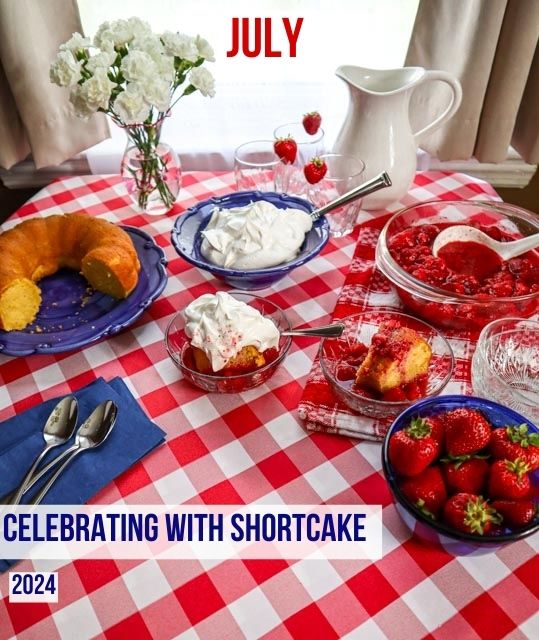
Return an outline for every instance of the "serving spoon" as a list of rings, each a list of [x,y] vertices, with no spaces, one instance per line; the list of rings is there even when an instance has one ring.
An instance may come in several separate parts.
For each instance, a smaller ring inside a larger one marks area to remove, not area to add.
[[[82,424],[77,431],[74,444],[61,455],[65,460],[34,498],[30,500],[30,504],[37,505],[41,503],[45,496],[66,468],[79,454],[99,446],[105,441],[110,434],[116,421],[118,411],[117,406],[114,402],[107,400],[98,405],[89,416]]]
[[[73,396],[67,396],[60,401],[53,409],[46,422],[43,431],[43,437],[45,441],[45,445],[41,451],[34,460],[30,468],[11,499],[9,500],[9,504],[15,505],[19,504],[24,494],[35,481],[33,477],[36,469],[41,461],[52,448],[65,444],[72,437],[77,422],[78,408],[77,399]]]
[[[357,199],[370,194],[374,192],[392,185],[391,180],[387,172],[382,172],[366,182],[352,189],[321,207],[313,211],[309,214],[314,221],[318,220],[322,216]]]
[[[497,254],[504,262],[531,250],[539,247],[539,233],[518,240],[507,242],[502,242],[495,240],[477,228],[465,225],[456,225],[447,228],[440,232],[434,241],[432,249],[435,256],[438,256],[440,250],[445,246],[451,243],[472,242],[486,246]]]

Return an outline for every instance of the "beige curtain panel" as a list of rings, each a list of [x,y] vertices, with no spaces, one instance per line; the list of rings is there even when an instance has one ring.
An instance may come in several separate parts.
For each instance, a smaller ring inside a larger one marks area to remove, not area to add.
[[[31,153],[37,168],[59,164],[110,136],[104,114],[98,114],[85,122],[76,117],[68,100],[68,92],[49,82],[49,67],[57,52],[59,45],[64,42],[76,31],[82,32],[76,0],[0,0],[0,166],[6,169],[23,160]]]
[[[460,79],[463,90],[463,98],[460,108],[448,123],[421,141],[421,147],[441,160],[469,159],[473,156],[482,162],[502,162],[507,156],[508,147],[512,145],[528,163],[539,163],[539,0],[421,0],[406,59],[405,65],[445,70]],[[443,110],[449,99],[446,87],[431,85],[414,92],[410,106],[411,119],[415,129],[419,129]]]

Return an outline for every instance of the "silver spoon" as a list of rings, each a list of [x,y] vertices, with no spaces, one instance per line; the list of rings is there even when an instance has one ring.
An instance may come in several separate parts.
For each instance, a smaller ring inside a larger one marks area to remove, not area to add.
[[[303,336],[336,338],[341,336],[345,328],[344,324],[338,323],[334,323],[332,324],[318,327],[301,329],[293,329],[285,331],[281,331],[281,336]]]
[[[44,447],[34,460],[30,468],[9,503],[13,505],[19,504],[22,497],[28,488],[33,479],[32,477],[38,465],[48,452],[52,448],[65,444],[72,436],[77,422],[78,408],[77,399],[73,396],[67,396],[60,401],[54,408],[47,420],[44,427],[43,436],[45,443]]]
[[[478,229],[465,225],[456,225],[447,228],[440,232],[433,243],[433,254],[437,256],[441,248],[449,243],[460,242],[475,242],[486,246],[499,255],[502,260],[506,261],[539,247],[539,232],[528,237],[513,241],[507,242],[501,242],[497,241]]]
[[[117,407],[114,402],[107,400],[98,405],[90,415],[78,429],[75,440],[75,444],[61,455],[65,460],[44,486],[30,502],[30,504],[39,505],[50,489],[66,468],[79,454],[101,445],[109,435],[116,421],[117,415]]]
[[[322,216],[332,211],[337,208],[347,204],[357,199],[384,188],[391,186],[392,184],[390,177],[386,172],[383,172],[366,182],[354,188],[323,206],[310,213],[311,218],[316,221]]]

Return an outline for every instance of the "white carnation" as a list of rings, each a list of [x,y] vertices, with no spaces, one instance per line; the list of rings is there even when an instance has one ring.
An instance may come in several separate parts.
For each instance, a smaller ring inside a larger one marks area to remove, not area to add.
[[[151,106],[155,106],[161,112],[167,111],[170,103],[170,83],[163,79],[157,76],[155,76],[143,84],[142,89],[145,101]]]
[[[80,117],[86,118],[99,109],[108,110],[110,96],[115,85],[108,77],[106,69],[98,68],[92,77],[87,80],[73,91],[70,96],[70,100],[75,108],[75,110]]]
[[[190,73],[188,82],[201,92],[203,96],[215,97],[215,82],[213,76],[207,69],[200,67],[195,67]]]
[[[93,73],[100,68],[108,70],[114,61],[116,57],[116,53],[113,51],[101,51],[101,52],[89,58],[86,64],[86,68]]]
[[[172,56],[176,56],[191,62],[197,62],[199,55],[195,38],[183,34],[167,31],[160,35],[165,48],[165,53]]]
[[[198,55],[206,60],[211,62],[215,61],[214,51],[213,49],[207,40],[203,38],[199,35],[197,35],[195,40],[198,51]]]
[[[156,59],[164,54],[164,47],[159,37],[154,34],[149,34],[147,35],[136,36],[131,44],[130,51],[134,49],[142,51],[146,53],[155,61]]]
[[[80,118],[87,119],[97,111],[97,109],[87,101],[86,95],[82,85],[77,85],[70,93],[69,99],[74,108],[75,114]]]
[[[91,44],[91,38],[83,37],[79,32],[73,33],[71,38],[59,47],[60,51],[66,51],[75,52],[79,50],[88,48]]]
[[[104,50],[109,50],[116,46],[121,46],[130,42],[133,37],[132,31],[127,20],[116,20],[112,22],[107,21],[101,24],[94,37],[94,45]]]
[[[130,29],[131,39],[137,38],[141,38],[152,34],[151,27],[148,22],[141,19],[137,17],[132,17],[127,20],[128,29]]]
[[[72,54],[68,51],[62,51],[57,54],[56,60],[51,64],[49,72],[50,80],[57,85],[66,87],[75,85],[79,80],[81,76],[81,62],[75,60]]]
[[[114,110],[123,123],[128,124],[137,124],[145,121],[149,114],[149,108],[144,99],[144,95],[141,87],[136,83],[130,83],[125,90],[116,97],[114,104]]]
[[[149,55],[143,51],[137,50],[136,49],[129,52],[128,55],[123,58],[121,65],[121,70],[125,78],[129,81],[133,81],[144,82],[148,80],[156,74],[156,70],[155,63]]]

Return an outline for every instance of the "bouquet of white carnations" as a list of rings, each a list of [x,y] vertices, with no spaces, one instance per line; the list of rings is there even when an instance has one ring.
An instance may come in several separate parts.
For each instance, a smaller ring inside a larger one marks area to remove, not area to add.
[[[50,80],[60,86],[70,88],[70,100],[78,117],[87,118],[99,111],[108,114],[114,122],[126,130],[131,145],[131,153],[127,150],[122,163],[122,172],[128,176],[128,188],[143,211],[157,209],[152,204],[170,209],[176,198],[179,188],[179,162],[172,149],[160,142],[161,128],[164,119],[178,100],[198,90],[202,95],[213,97],[215,93],[213,75],[201,65],[207,61],[214,61],[213,49],[205,39],[167,31],[161,34],[155,34],[148,23],[136,17],[102,23],[92,41],[77,32],[61,47],[56,59],[50,67]],[[182,92],[173,100],[179,88]]]

